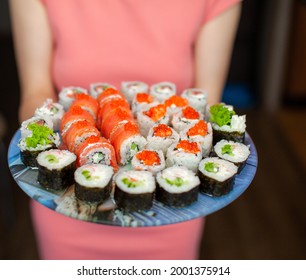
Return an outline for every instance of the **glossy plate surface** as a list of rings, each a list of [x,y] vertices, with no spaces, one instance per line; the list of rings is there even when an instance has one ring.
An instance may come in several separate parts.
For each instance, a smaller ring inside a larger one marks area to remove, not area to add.
[[[248,187],[252,181],[255,175],[257,167],[257,154],[255,146],[248,134],[246,134],[245,144],[250,146],[251,153],[244,168],[240,174],[236,175],[233,190],[227,195],[217,198],[210,197],[200,193],[197,202],[185,208],[174,208],[166,206],[157,201],[154,201],[152,209],[148,211],[124,213],[118,209],[111,199],[100,205],[93,205],[80,202],[75,198],[73,186],[62,192],[51,192],[40,186],[37,180],[38,170],[27,167],[21,162],[19,149],[17,145],[20,138],[20,132],[18,129],[11,141],[8,152],[8,162],[11,173],[20,188],[29,196],[48,208],[67,216],[90,222],[116,226],[131,226],[136,227],[166,225],[181,222],[208,215],[225,207],[239,197]]]

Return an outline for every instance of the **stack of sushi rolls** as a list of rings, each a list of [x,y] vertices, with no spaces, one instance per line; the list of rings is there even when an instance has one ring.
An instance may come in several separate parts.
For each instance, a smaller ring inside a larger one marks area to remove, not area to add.
[[[109,88],[113,88],[115,89],[117,88],[113,85],[109,83],[99,82],[95,82],[97,83],[91,83],[89,89],[89,93],[93,98],[97,99],[100,94],[101,93],[107,89]]]
[[[154,175],[158,172],[164,169],[165,167],[165,161],[163,152],[160,150],[151,150],[145,149],[135,154],[131,162],[132,168],[136,170],[151,171]]]
[[[166,205],[176,207],[185,207],[197,201],[199,189],[200,181],[197,175],[192,171],[183,166],[173,166],[165,169],[158,173],[157,172],[156,179],[157,184],[156,193],[156,200],[160,201]]]
[[[169,115],[167,112],[167,107],[163,104],[158,104],[158,105],[151,107],[147,110],[142,110],[137,113],[137,121],[140,128],[140,133],[146,138],[148,134],[150,129],[151,128],[155,125],[160,123],[168,125],[170,120]]]
[[[214,135],[213,140],[213,145],[223,139],[243,143],[245,138],[246,124],[246,115],[240,115],[242,116],[237,115],[232,106],[229,106],[221,103],[216,105],[208,106],[208,118],[212,125]]]
[[[137,116],[137,113],[140,111],[148,110],[150,107],[158,105],[159,103],[160,102],[156,101],[154,97],[148,93],[136,93],[132,101],[131,108],[134,115],[135,116]]]
[[[114,172],[112,167],[107,165],[99,164],[86,164],[76,169],[74,173],[75,189],[75,194],[77,198],[83,201],[91,203],[96,203],[98,204],[103,202],[109,198],[112,190],[112,179]]]
[[[198,171],[198,175],[200,179],[200,191],[207,195],[215,197],[219,197],[228,194],[232,189],[235,177],[238,171],[238,167],[234,164],[226,160],[221,159],[217,157],[208,157],[201,160],[199,164]]]
[[[203,114],[196,110],[192,107],[191,106],[187,106],[185,107],[184,107],[179,111],[173,115],[171,122],[173,128],[178,132],[180,132],[186,128],[186,127],[196,123],[201,119],[203,119]]]
[[[21,123],[21,137],[18,143],[21,155],[21,160],[26,166],[33,167],[37,167],[37,161],[36,159],[39,153],[43,151],[58,147],[60,144],[60,138],[59,134],[52,129],[53,125],[51,120],[47,116],[43,118],[41,117],[33,117]]]
[[[52,122],[54,131],[59,131],[60,129],[60,123],[62,118],[64,114],[64,106],[59,103],[55,102],[54,103],[52,99],[47,99],[43,104],[43,105],[35,110],[34,115],[35,116],[45,118],[46,116],[49,117]]]
[[[221,140],[214,145],[213,152],[214,155],[220,158],[231,162],[235,164],[238,168],[238,173],[240,173],[244,166],[250,154],[250,147],[242,143],[231,141],[225,140]]]
[[[180,133],[180,138],[183,139],[193,142],[197,142],[201,147],[202,151],[202,156],[205,157],[209,156],[211,152],[212,148],[213,136],[213,132],[211,124],[206,122],[203,120],[199,120],[196,122],[188,126],[183,130]]]
[[[131,104],[135,94],[140,93],[144,93],[148,92],[149,88],[149,86],[145,83],[141,81],[125,81],[121,83],[121,91],[126,98],[129,103]]]
[[[208,94],[205,90],[197,88],[192,88],[188,89],[185,89],[182,94],[181,96],[186,99],[188,100],[189,105],[193,107],[195,109],[203,114],[205,114],[206,107],[207,103]]]
[[[163,82],[162,82],[151,85],[150,90],[150,94],[158,101],[162,103],[166,100],[172,96],[174,96],[176,93],[176,86],[174,83],[165,81]]]
[[[59,93],[59,103],[64,106],[65,111],[68,110],[71,105],[75,99],[77,94],[88,94],[88,93],[87,89],[80,87],[72,86],[68,86],[70,87],[63,87]]]
[[[137,211],[148,210],[152,207],[154,195],[156,187],[155,179],[152,173],[148,171],[129,170],[125,170],[120,172],[116,175],[115,180],[114,200],[119,209],[126,211]]]
[[[40,153],[37,157],[38,169],[38,181],[41,185],[47,189],[57,191],[65,189],[74,183],[74,173],[76,166],[76,155],[68,150],[52,149]]]
[[[166,155],[167,150],[171,145],[176,143],[178,142],[180,138],[178,133],[171,127],[165,124],[157,124],[150,128],[147,138],[147,144],[146,148],[153,150],[160,150]]]
[[[169,167],[175,165],[184,166],[191,170],[195,172],[197,172],[198,166],[202,158],[202,152],[201,147],[197,142],[193,142],[186,140],[180,140],[179,142],[172,145],[168,148],[166,156],[166,166]]]

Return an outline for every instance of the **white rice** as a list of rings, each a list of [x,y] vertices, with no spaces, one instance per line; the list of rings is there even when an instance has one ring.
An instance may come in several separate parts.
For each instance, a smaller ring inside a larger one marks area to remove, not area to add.
[[[80,167],[75,171],[74,176],[75,181],[80,185],[89,188],[103,188],[108,185],[111,180],[114,173],[113,168],[110,166],[105,165],[101,164],[88,164]]]
[[[152,193],[154,192],[156,188],[155,181],[154,177],[152,173],[148,171],[127,170],[121,172],[116,176],[115,180],[116,186],[126,193],[133,194]],[[133,182],[137,182],[137,184],[133,187],[127,187],[129,186],[122,181],[126,181],[125,180]]]
[[[165,81],[163,82],[162,82],[151,85],[150,90],[150,94],[157,100],[162,103],[163,102],[170,97],[176,94],[176,86],[175,84],[170,82]]]
[[[33,123],[41,123],[41,124],[46,126],[52,130],[53,130],[53,123],[51,119],[48,115],[43,115],[45,116],[34,116],[22,122],[21,125],[20,129],[21,133],[21,138],[24,138],[32,135],[32,131],[28,129],[28,126]]]
[[[222,140],[215,144],[214,149],[214,150],[218,157],[225,159],[234,163],[240,163],[246,161],[250,154],[250,150],[248,146],[242,143],[235,142],[233,141]],[[231,146],[233,155],[226,153],[222,154],[222,149],[225,145],[229,145]]]
[[[121,83],[121,90],[123,94],[126,98],[130,105],[136,93],[140,93],[142,92],[147,93],[149,88],[147,84],[143,82],[139,81],[126,81]]]
[[[203,114],[199,111],[198,110],[199,116],[199,118],[197,119],[188,119],[183,116],[182,108],[180,108],[180,109],[177,113],[173,114],[171,122],[172,124],[172,126],[178,133],[185,129],[187,127],[191,125],[195,124],[201,119],[203,119]]]
[[[67,111],[75,99],[75,94],[80,94],[80,93],[84,94],[88,94],[88,90],[80,87],[69,86],[71,87],[63,87],[61,91],[59,93],[59,102],[62,106],[63,105],[65,111]]]
[[[47,99],[42,106],[36,109],[34,115],[34,116],[41,117],[49,117],[53,124],[53,128],[56,132],[57,131],[60,129],[60,123],[62,118],[64,114],[64,106],[59,103],[53,102],[53,100],[51,99]]]
[[[60,170],[66,166],[70,165],[71,164],[76,161],[76,157],[77,158],[75,154],[67,150],[53,149],[49,149],[51,150],[44,151],[40,153],[37,157],[37,161],[39,165],[47,168],[50,170]]]
[[[51,139],[52,143],[44,145],[39,144],[35,147],[29,147],[29,149],[26,145],[26,137],[20,139],[17,145],[22,152],[27,150],[30,151],[42,151],[50,148],[54,146],[57,147],[59,147],[60,143],[61,143],[59,134],[57,133],[55,133]]]
[[[237,174],[238,169],[236,165],[228,161],[221,159],[217,157],[207,157],[202,160],[199,164],[199,171],[206,176],[220,182],[222,182],[232,177]],[[216,166],[215,167],[212,172],[210,172],[205,169],[205,164],[207,163],[212,163]]]
[[[235,132],[244,133],[246,130],[246,115],[239,116],[237,115],[233,115],[231,119],[231,123],[230,125],[226,125],[220,126],[215,123],[212,123],[212,125],[213,129],[226,132]]]
[[[183,166],[174,166],[167,168],[160,172],[156,175],[156,179],[160,187],[170,193],[182,193],[187,192],[199,185],[200,183],[198,176],[196,176],[194,172],[190,170]],[[168,181],[173,182],[179,178],[180,179],[182,184],[179,186],[174,185],[176,184],[170,184]]]
[[[205,113],[205,109],[206,109],[208,95],[207,91],[199,88],[190,88],[184,90],[181,96],[184,98],[186,98],[188,101],[190,106],[194,108],[203,114]]]

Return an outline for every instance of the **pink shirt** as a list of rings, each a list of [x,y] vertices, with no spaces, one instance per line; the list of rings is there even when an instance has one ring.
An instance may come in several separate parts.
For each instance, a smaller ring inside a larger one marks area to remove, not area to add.
[[[201,26],[240,0],[63,0],[59,1],[49,0],[42,0],[45,5],[54,37],[54,53],[52,71],[55,84],[58,90],[65,86],[79,86],[87,88],[93,82],[108,82],[120,88],[122,81],[139,80],[151,84],[163,81],[170,81],[176,84],[179,93],[184,89],[193,86],[194,74],[193,47],[196,36]],[[197,257],[203,226],[203,219],[197,219],[182,223],[158,227],[136,228],[124,228],[101,225],[79,221],[54,212],[34,202],[32,206],[33,221],[42,258],[51,259],[193,259]]]

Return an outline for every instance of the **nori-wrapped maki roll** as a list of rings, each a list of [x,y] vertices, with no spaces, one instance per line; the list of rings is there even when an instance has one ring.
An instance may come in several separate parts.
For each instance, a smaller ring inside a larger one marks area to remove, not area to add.
[[[221,140],[214,146],[213,151],[214,155],[215,155],[220,158],[231,162],[235,164],[238,168],[238,173],[240,173],[244,166],[250,154],[250,150],[249,146],[245,145],[245,144],[232,141],[222,140]]]
[[[225,195],[231,191],[233,186],[235,175],[237,174],[238,168],[237,166],[230,162],[216,157],[209,157],[202,160],[199,165],[199,170],[198,174],[201,182],[200,185],[200,191],[210,196],[218,197],[224,195]]]
[[[39,153],[53,148],[57,148],[60,143],[60,139],[59,134],[54,132],[51,128],[44,124],[40,123],[32,123],[27,125],[26,132],[24,132],[18,144],[21,154],[21,161],[27,166],[33,167],[37,167],[37,161],[36,159]]]
[[[118,207],[124,210],[129,211],[135,211],[148,210],[152,207],[153,203],[153,199],[155,188],[156,190],[155,180],[151,172],[145,171],[128,170],[126,171],[122,171],[116,176],[115,183],[114,199]]]
[[[209,114],[209,121],[211,122],[213,130],[213,145],[223,139],[243,143],[245,139],[246,123],[246,115],[238,116],[232,107],[224,104],[215,104],[217,105],[210,106],[208,116]]]
[[[83,201],[94,203],[101,203],[109,198],[111,192],[112,186],[112,177],[114,173],[113,168],[109,166],[101,164],[87,164],[80,167],[76,170],[74,174],[75,184],[75,194],[77,198]]]
[[[66,188],[74,183],[74,173],[76,165],[76,155],[71,152],[67,150],[52,149],[40,153],[37,158],[38,168],[38,180],[39,184],[47,189],[59,191],[57,190],[62,190]]]
[[[156,196],[156,200],[157,200],[169,206],[178,207],[184,207],[189,205],[196,201],[197,201],[200,181],[193,171],[190,170],[183,166],[174,166],[166,169],[158,173],[156,177],[157,183]]]

